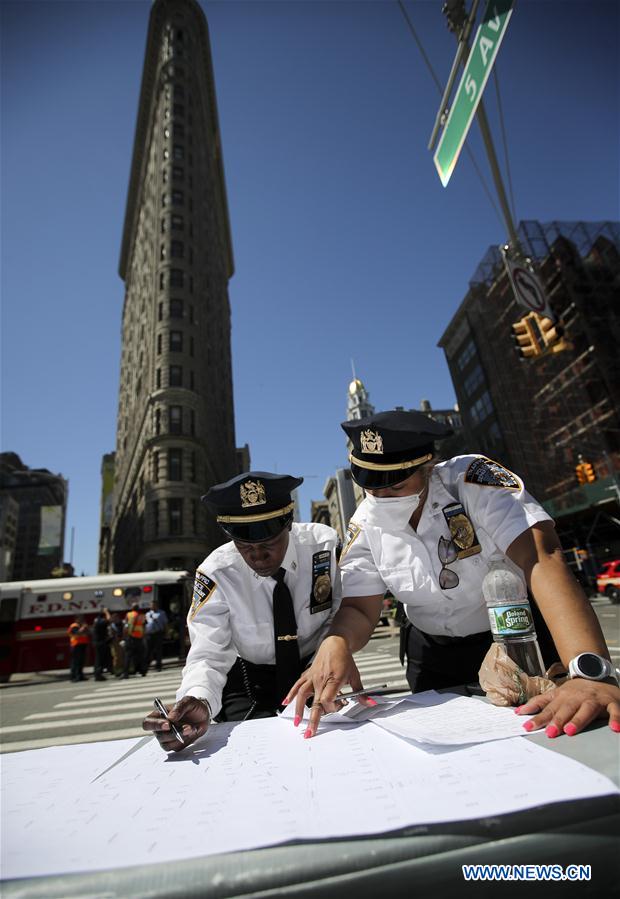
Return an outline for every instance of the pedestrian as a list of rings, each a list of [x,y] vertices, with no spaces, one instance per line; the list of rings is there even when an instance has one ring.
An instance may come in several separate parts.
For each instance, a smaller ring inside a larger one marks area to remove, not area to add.
[[[109,627],[110,631],[110,648],[112,660],[112,671],[115,677],[121,677],[124,671],[125,649],[123,620],[119,612],[112,613]]]
[[[308,696],[315,695],[309,730],[313,736],[322,712],[336,710],[334,698],[345,683],[361,690],[361,678],[351,655],[365,645],[376,626],[386,588],[404,605],[410,624],[407,629],[407,678],[413,691],[453,686],[477,680],[478,671],[492,641],[481,585],[492,556],[502,554],[507,566],[520,571],[541,614],[537,626],[543,657],[548,665],[559,655],[566,669],[575,675],[578,655],[587,653],[592,666],[590,675],[582,671],[561,686],[523,704],[520,713],[537,715],[524,725],[526,731],[544,726],[549,737],[578,732],[596,717],[609,716],[611,729],[620,731],[620,693],[597,617],[565,562],[551,518],[527,492],[520,478],[499,464],[481,455],[463,455],[438,463],[433,442],[451,431],[420,412],[392,411],[341,424],[352,444],[350,456],[352,477],[366,492],[366,497],[352,517],[340,560],[344,596],[342,605],[310,668],[302,674],[287,698],[297,697],[297,713]]]
[[[199,566],[195,579],[193,601],[187,618],[191,644],[175,704],[168,716],[182,730],[183,742],[178,741],[159,712],[153,712],[143,721],[143,729],[154,732],[164,750],[179,750],[204,734],[211,720],[232,721],[273,716],[281,706],[285,695],[311,659],[340,601],[340,582],[336,560],[337,532],[324,524],[293,522],[294,502],[291,494],[304,479],[265,472],[248,472],[211,488],[203,498],[230,541],[212,552]]]
[[[98,611],[93,623],[92,631],[94,650],[94,676],[96,681],[105,681],[106,679],[103,673],[109,652],[109,614],[105,608],[101,606]]]
[[[83,615],[78,615],[75,620],[69,627],[67,633],[69,638],[71,659],[70,678],[72,682],[82,681],[87,679],[83,672],[87,650],[90,640],[89,629],[86,623]]]
[[[145,624],[145,615],[140,611],[138,603],[134,603],[126,616],[125,623],[125,654],[123,678],[128,678],[130,670],[133,666],[134,673],[140,673],[143,678],[147,674],[146,663],[146,653],[144,636]]]
[[[162,609],[160,609],[157,600],[152,600],[151,606],[146,615],[147,665],[147,669],[153,660],[157,671],[162,671],[162,652],[164,639],[168,622],[166,612]]]

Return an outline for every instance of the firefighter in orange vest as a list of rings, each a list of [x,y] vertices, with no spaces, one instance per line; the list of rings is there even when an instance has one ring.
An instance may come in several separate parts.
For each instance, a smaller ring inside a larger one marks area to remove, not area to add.
[[[71,652],[71,682],[83,681],[87,678],[83,675],[83,670],[87,648],[90,641],[89,630],[83,615],[78,615],[76,619],[69,627],[67,633],[69,637]]]
[[[139,609],[139,605],[135,602],[127,614],[125,624],[126,643],[125,648],[125,662],[123,678],[128,678],[132,662],[136,673],[140,672],[141,676],[146,676],[147,670],[145,647],[145,616]]]

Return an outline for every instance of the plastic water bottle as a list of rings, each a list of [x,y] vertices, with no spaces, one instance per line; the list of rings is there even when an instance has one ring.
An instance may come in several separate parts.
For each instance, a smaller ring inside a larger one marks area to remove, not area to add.
[[[482,591],[486,604],[494,642],[502,644],[505,648],[508,655],[522,671],[531,676],[543,676],[545,671],[526,588],[522,578],[510,569],[502,556],[495,556],[490,560],[489,569],[482,583]]]

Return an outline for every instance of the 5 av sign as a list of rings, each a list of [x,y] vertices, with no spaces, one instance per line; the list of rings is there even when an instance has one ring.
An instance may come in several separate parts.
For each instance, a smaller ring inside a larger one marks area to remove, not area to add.
[[[434,161],[443,186],[447,185],[455,166],[480,100],[511,16],[513,0],[489,0],[484,13],[483,20],[477,31],[475,39],[447,121],[434,157]]]

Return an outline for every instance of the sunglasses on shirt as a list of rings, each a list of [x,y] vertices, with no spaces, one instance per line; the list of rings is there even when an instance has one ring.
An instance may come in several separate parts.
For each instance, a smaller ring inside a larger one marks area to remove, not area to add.
[[[439,576],[439,585],[441,589],[446,590],[456,587],[459,583],[459,577],[457,573],[446,567],[456,561],[459,552],[458,548],[452,539],[448,539],[443,536],[439,538],[438,547],[438,556],[442,566]]]

